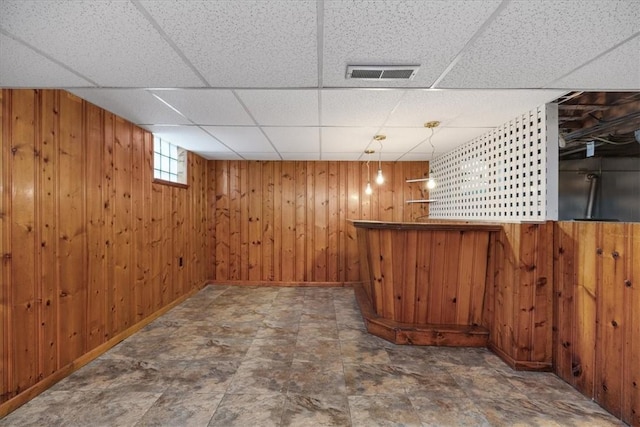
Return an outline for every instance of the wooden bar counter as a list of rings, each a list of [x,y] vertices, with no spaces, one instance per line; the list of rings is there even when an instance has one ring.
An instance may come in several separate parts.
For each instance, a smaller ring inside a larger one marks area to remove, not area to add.
[[[478,223],[413,223],[352,220],[357,232],[362,284],[355,287],[357,299],[369,332],[398,344],[457,346],[487,346],[489,332],[482,321],[491,235],[501,230],[500,224]]]

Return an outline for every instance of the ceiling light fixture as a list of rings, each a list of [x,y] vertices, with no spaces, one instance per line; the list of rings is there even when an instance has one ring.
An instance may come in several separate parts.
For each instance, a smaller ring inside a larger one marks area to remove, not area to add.
[[[370,168],[369,164],[370,162],[367,156],[366,166],[367,170],[367,182],[365,190],[365,194],[370,195],[373,193],[373,192],[370,181]],[[368,157],[370,155],[376,152],[374,150],[366,148],[364,152]]]
[[[386,139],[385,135],[378,134],[374,136],[374,140],[378,142],[380,146],[379,155],[378,169],[376,179],[376,183],[381,186],[384,182],[384,177],[382,172],[381,161],[381,154],[383,146],[382,141]]]
[[[440,121],[430,121],[425,123],[424,122],[424,127],[430,129],[431,132],[428,138],[428,141],[432,148],[431,156],[429,160],[430,166],[429,174],[426,186],[429,190],[436,188],[436,182],[434,177],[432,176],[431,165],[435,152],[435,147],[432,142],[432,138],[434,133],[434,129],[440,125]]]

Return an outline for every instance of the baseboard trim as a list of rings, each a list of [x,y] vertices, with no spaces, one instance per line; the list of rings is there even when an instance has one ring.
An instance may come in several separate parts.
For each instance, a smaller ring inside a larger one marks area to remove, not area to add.
[[[52,374],[5,402],[0,404],[0,418],[4,417],[32,399],[58,382],[95,359],[122,341],[137,332],[144,327],[201,290],[208,283],[204,282],[200,287],[195,288],[142,320],[134,325],[116,335],[104,343],[84,354],[72,362],[56,371]]]
[[[404,323],[382,318],[375,313],[371,301],[362,284],[357,284],[354,288],[357,302],[365,322],[368,332],[396,344],[407,345],[445,346],[456,347],[487,347],[489,333],[487,329],[481,326],[467,325],[432,324],[422,324]]]
[[[513,369],[517,371],[527,371],[550,372],[552,371],[552,362],[546,362],[522,361],[513,358],[501,349],[497,347],[494,343],[490,342],[489,341],[488,348],[498,356],[508,365]]]
[[[258,281],[224,280],[211,280],[206,283],[212,285],[246,286],[261,286],[284,287],[352,287],[357,284],[362,282],[351,282],[347,281],[343,282],[311,282],[307,281],[303,282],[293,281]]]

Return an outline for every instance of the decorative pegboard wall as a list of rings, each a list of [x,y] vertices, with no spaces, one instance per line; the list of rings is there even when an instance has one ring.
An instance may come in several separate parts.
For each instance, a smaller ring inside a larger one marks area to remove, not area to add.
[[[527,113],[480,137],[433,160],[431,166],[431,173],[438,183],[436,188],[431,191],[430,198],[437,201],[430,204],[430,218],[451,219],[521,221],[557,220],[558,124],[557,104],[547,104]]]

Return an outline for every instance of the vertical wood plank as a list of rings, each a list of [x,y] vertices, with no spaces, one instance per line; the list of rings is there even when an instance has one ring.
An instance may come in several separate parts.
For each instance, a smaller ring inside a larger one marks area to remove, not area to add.
[[[441,315],[438,319],[437,323],[450,324],[455,324],[458,308],[458,288],[459,279],[458,275],[459,271],[458,264],[461,260],[456,257],[448,256],[446,254],[454,253],[456,254],[460,252],[461,241],[463,233],[447,233],[444,247],[440,248],[444,255],[444,259],[440,259],[437,264],[432,264],[435,266],[444,266],[443,272],[444,276],[441,281],[442,285]]]
[[[596,343],[596,297],[598,278],[597,265],[601,263],[601,257],[598,253],[597,249],[601,243],[600,238],[600,224],[591,225],[584,223],[578,223],[577,230],[580,240],[579,250],[577,258],[578,266],[575,308],[577,316],[575,336],[575,344],[572,363],[572,367],[576,381],[576,387],[594,396],[595,352],[593,343]]]
[[[626,261],[625,295],[624,302],[626,313],[626,333],[624,354],[625,360],[623,371],[623,394],[625,398],[623,409],[622,419],[630,425],[636,426],[640,424],[640,310],[637,309],[640,305],[640,263],[634,260],[640,259],[640,223],[628,224],[627,241],[628,254]]]
[[[343,250],[340,245],[340,241],[342,224],[344,220],[341,215],[340,202],[340,189],[339,185],[340,179],[340,164],[336,162],[328,162],[328,169],[327,176],[328,180],[327,195],[327,210],[328,214],[327,227],[327,263],[325,280],[333,282],[341,281],[340,264],[340,259]]]
[[[11,359],[9,347],[10,325],[11,313],[9,291],[11,281],[10,268],[10,259],[6,256],[11,253],[10,238],[9,234],[11,213],[10,205],[11,199],[9,190],[11,177],[10,172],[12,168],[9,153],[10,127],[12,119],[10,96],[12,92],[4,89],[0,89],[0,389],[0,402],[7,400],[11,395],[11,389],[10,385],[13,375],[10,368]]]
[[[239,162],[240,202],[240,252],[239,256],[240,266],[240,280],[249,280],[249,269],[250,265],[249,254],[251,237],[249,232],[250,228],[249,200],[250,198],[250,186],[248,166],[248,162]],[[259,163],[255,163],[255,165],[259,165]]]
[[[263,223],[262,218],[262,203],[263,205],[261,180],[262,178],[262,162],[252,162],[252,167],[250,167],[248,173],[249,179],[248,183],[249,195],[249,256],[248,260],[249,264],[249,280],[258,281],[262,279],[261,259],[263,253],[262,249],[263,231],[262,227]]]
[[[41,122],[40,131],[41,143],[40,152],[39,213],[40,243],[40,283],[41,307],[40,324],[41,328],[40,343],[40,377],[44,378],[56,371],[58,367],[57,341],[58,337],[57,323],[58,313],[58,291],[59,285],[57,271],[57,202],[58,198],[56,169],[58,156],[59,112],[59,93],[54,91],[40,91],[40,106]]]
[[[272,184],[269,188],[270,196],[273,200],[273,214],[269,217],[272,224],[272,238],[273,243],[272,250],[273,269],[272,280],[282,280],[282,254],[283,250],[282,243],[283,230],[284,226],[282,222],[282,205],[283,195],[280,190],[282,187],[282,162],[275,162],[273,165],[272,178]]]
[[[347,171],[346,178],[347,193],[348,197],[346,202],[347,218],[353,220],[360,219],[360,201],[363,193],[361,193],[359,174],[359,166],[350,165]],[[350,281],[359,279],[359,267],[358,246],[355,227],[348,223],[346,230],[346,249],[347,253],[346,268],[346,278]]]
[[[60,313],[65,313],[65,321],[60,323],[59,352],[60,366],[67,365],[84,353],[86,344],[87,279],[86,256],[86,230],[84,192],[85,160],[83,126],[83,105],[82,100],[70,94],[65,94],[60,97],[60,128],[58,176],[60,200],[58,212],[59,222],[59,238],[58,249],[60,288]]]
[[[145,215],[144,206],[144,192],[143,180],[151,179],[143,174],[145,170],[144,165],[145,159],[144,154],[144,138],[145,132],[140,128],[134,126],[132,130],[131,151],[131,175],[132,231],[131,247],[132,255],[131,285],[133,289],[132,305],[133,309],[134,322],[138,322],[146,317],[145,285],[147,278],[146,264],[144,264],[145,254],[145,245],[146,231],[144,225],[144,219]]]
[[[445,268],[435,268],[429,267],[429,283],[430,281],[427,311],[427,323],[434,323],[438,324],[443,323],[442,318],[443,302],[445,291],[442,286],[437,286],[437,284],[441,284],[445,282]],[[430,250],[430,257],[429,266],[442,266],[446,265],[446,259],[447,233],[440,231],[432,231],[432,246]]]
[[[307,276],[306,263],[306,244],[307,204],[307,171],[305,162],[295,161],[295,169],[296,173],[295,178],[296,203],[295,220],[296,241],[295,248],[295,281],[305,281]]]
[[[36,222],[35,187],[36,177],[36,124],[37,92],[32,90],[14,91],[11,97],[11,136],[7,143],[11,145],[11,159],[10,163],[11,185],[10,189],[11,223],[9,233],[11,239],[10,268],[11,289],[9,293],[11,300],[11,317],[8,341],[11,345],[12,353],[10,360],[12,370],[10,387],[13,393],[18,393],[28,387],[36,381],[38,372],[38,336],[36,304],[36,238],[35,234]]]
[[[262,185],[261,192],[261,206],[262,210],[260,223],[261,233],[261,250],[260,261],[258,261],[260,273],[260,280],[271,281],[275,280],[274,241],[274,162],[265,162],[262,166],[261,180],[256,184]]]
[[[226,280],[230,279],[229,268],[232,268],[230,263],[235,263],[236,259],[231,257],[230,250],[231,237],[230,232],[230,209],[229,182],[232,178],[229,168],[229,161],[219,161],[215,171],[215,183],[216,187],[215,196],[215,224],[216,246],[215,245],[216,258],[215,267],[217,280]],[[236,243],[239,236],[235,236],[234,244]]]
[[[87,158],[86,178],[87,242],[88,267],[87,296],[87,350],[93,349],[104,342],[107,322],[106,315],[104,280],[106,258],[104,240],[104,230],[105,226],[103,192],[104,175],[103,170],[104,125],[103,110],[89,103],[85,103],[86,129],[86,140],[92,142],[86,144]]]
[[[617,417],[621,417],[622,401],[622,386],[623,346],[625,322],[623,304],[625,290],[624,283],[624,265],[627,255],[624,240],[624,224],[616,223],[606,224],[607,232],[602,234],[602,264],[601,275],[597,292],[598,327],[596,333],[596,342],[600,344],[596,346],[595,375],[595,400]]]
[[[286,281],[295,281],[296,279],[296,212],[296,193],[295,178],[296,170],[294,162],[283,162],[281,173],[281,199],[282,203],[281,214],[282,233],[281,244],[282,251],[281,258],[281,280]]]
[[[113,284],[114,294],[114,311],[112,321],[112,331],[121,331],[134,323],[134,317],[132,311],[133,302],[132,287],[132,238],[131,169],[131,125],[118,117],[115,118],[113,155],[114,169],[114,211],[113,256],[114,280]]]
[[[313,213],[313,228],[312,236],[314,257],[313,268],[313,281],[327,281],[328,230],[329,226],[329,219],[328,204],[329,200],[328,193],[328,162],[314,162],[315,167],[314,174],[314,183],[313,190],[314,200],[312,206],[314,206]]]

